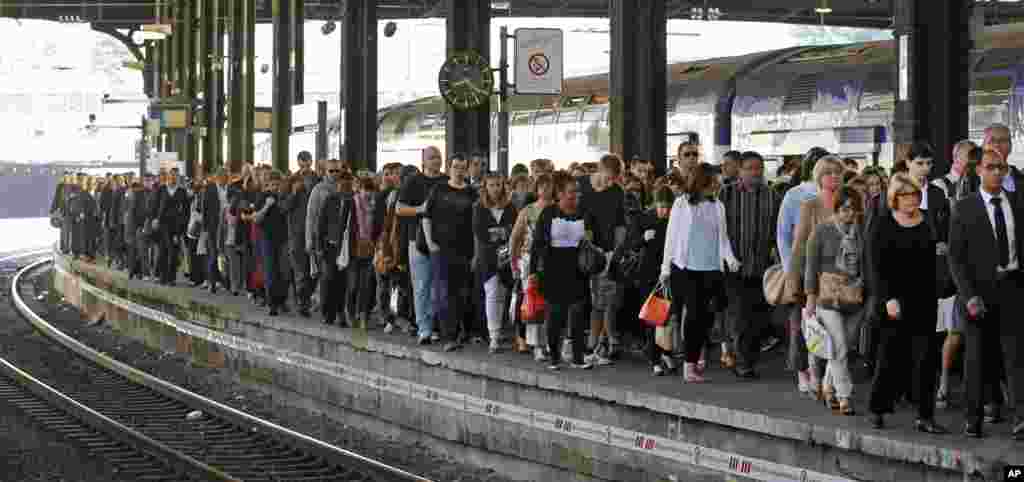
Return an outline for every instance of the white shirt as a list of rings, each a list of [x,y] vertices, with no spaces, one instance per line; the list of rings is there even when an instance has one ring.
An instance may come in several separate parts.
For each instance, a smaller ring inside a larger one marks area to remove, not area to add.
[[[928,188],[929,184],[924,182],[923,188],[921,194],[921,198],[920,209],[924,210],[928,210]]]
[[[1007,197],[1004,192],[997,196],[991,194],[984,190],[980,191],[991,225],[993,228],[993,233],[996,238],[998,244],[998,234],[996,230],[996,223],[994,206],[991,202],[992,197],[1000,197],[1004,200],[1001,205],[1006,222],[1007,233],[1009,248],[1009,263],[1004,267],[997,267],[998,272],[1017,270],[1019,266],[1015,241],[1015,231],[1014,233],[1015,220]]]
[[[690,205],[687,194],[677,198],[674,203],[669,218],[669,224],[667,228],[661,272],[662,276],[669,276],[673,265],[678,269],[682,270],[691,268],[688,258],[689,252],[688,248],[691,231],[691,225],[697,218],[712,229],[718,228],[719,258],[719,268],[724,262],[733,271],[739,269],[740,263],[733,252],[726,228],[724,204],[717,200],[710,202],[703,202],[695,206]]]

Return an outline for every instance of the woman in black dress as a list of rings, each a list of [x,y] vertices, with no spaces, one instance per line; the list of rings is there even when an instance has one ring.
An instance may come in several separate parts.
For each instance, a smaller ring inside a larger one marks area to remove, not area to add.
[[[560,366],[562,335],[567,322],[571,334],[573,350],[571,368],[588,369],[593,366],[584,362],[583,352],[584,342],[584,322],[583,309],[587,296],[587,284],[589,277],[580,271],[578,261],[580,244],[591,230],[592,222],[578,210],[578,182],[567,173],[559,171],[553,174],[556,204],[546,207],[539,215],[531,248],[529,278],[539,283],[540,290],[547,304],[549,316],[547,327],[548,346],[551,358],[550,369],[558,370]]]
[[[921,281],[936,279],[936,241],[921,209],[922,187],[909,175],[901,173],[892,176],[887,195],[890,210],[872,225],[869,244],[873,293],[884,306],[884,314],[879,331],[880,336],[875,374],[872,384],[869,404],[874,428],[884,428],[884,415],[893,412],[894,404],[904,385],[913,378],[913,389],[918,412],[914,427],[919,431],[937,434],[948,432],[934,422],[936,385],[935,374],[939,360],[938,346],[933,342],[937,301],[935,283]]]

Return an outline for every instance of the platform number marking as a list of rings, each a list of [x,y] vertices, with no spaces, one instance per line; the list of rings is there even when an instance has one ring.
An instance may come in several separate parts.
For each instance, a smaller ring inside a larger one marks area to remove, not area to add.
[[[574,429],[572,421],[559,418],[557,418],[554,422],[555,429],[566,433],[571,433]]]
[[[489,415],[497,417],[500,412],[500,408],[497,404],[491,403],[486,403],[484,409],[485,413]]]
[[[737,457],[730,457],[730,461],[729,466],[731,470],[741,473],[746,474],[750,473],[751,469],[751,464],[749,461],[743,460]]]
[[[654,450],[656,447],[656,440],[650,437],[646,437],[643,435],[637,435],[634,440],[634,446],[639,449],[648,450]]]
[[[430,401],[438,401],[439,399],[439,394],[436,390],[428,389],[426,391],[425,398]]]

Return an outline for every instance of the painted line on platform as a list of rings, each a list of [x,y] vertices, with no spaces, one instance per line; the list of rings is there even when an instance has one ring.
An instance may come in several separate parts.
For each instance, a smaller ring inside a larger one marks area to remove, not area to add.
[[[626,429],[546,412],[429,386],[278,348],[271,345],[211,330],[193,322],[180,320],[168,314],[109,293],[77,277],[80,289],[102,300],[139,316],[151,319],[175,328],[178,332],[236,350],[249,352],[284,364],[327,375],[380,392],[387,392],[463,412],[468,415],[482,415],[499,421],[512,423],[626,450],[647,454],[720,472],[762,481],[827,482],[854,482],[853,480],[689,443]],[[55,269],[66,276],[74,276],[58,263],[54,263]]]

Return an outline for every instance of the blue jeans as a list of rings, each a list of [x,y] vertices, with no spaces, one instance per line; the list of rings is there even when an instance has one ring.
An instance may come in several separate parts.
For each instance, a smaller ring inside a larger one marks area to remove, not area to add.
[[[430,255],[432,271],[434,275],[433,306],[441,327],[441,337],[446,341],[456,341],[461,331],[467,331],[465,326],[461,323],[466,315],[466,302],[472,294],[471,288],[473,285],[469,268],[469,260],[450,252],[437,252]]]
[[[430,336],[433,332],[433,324],[434,312],[433,297],[434,273],[431,263],[431,257],[420,253],[414,245],[409,245],[409,264],[413,287],[414,308],[419,337]]]

